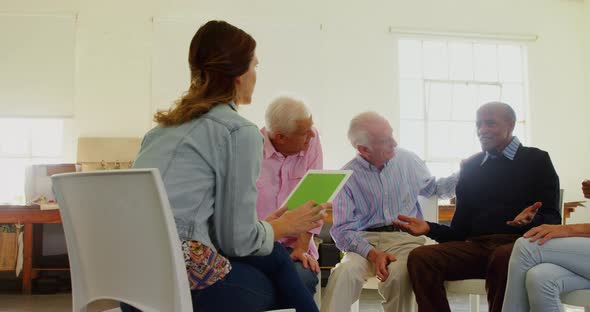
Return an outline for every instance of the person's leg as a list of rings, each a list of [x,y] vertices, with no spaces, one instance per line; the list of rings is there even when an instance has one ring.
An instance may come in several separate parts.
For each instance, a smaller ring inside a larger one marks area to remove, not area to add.
[[[304,269],[302,262],[296,261],[294,264],[297,274],[305,287],[313,296],[315,294],[317,285],[319,281],[317,273],[312,271],[309,267]]]
[[[589,280],[559,266],[549,263],[542,263],[530,269],[526,275],[526,286],[528,294],[528,299],[530,303],[530,311],[563,311],[563,305],[560,299],[560,294],[579,289],[585,289],[590,288],[590,280]]]
[[[411,311],[413,305],[412,286],[407,268],[407,256],[398,258],[397,261],[390,263],[388,267],[389,275],[388,279],[378,284],[378,290],[384,300],[382,304],[384,311]]]
[[[587,264],[590,259],[590,238],[586,237],[570,237],[566,238],[558,238],[549,240],[544,245],[539,245],[535,242],[531,243],[527,241],[527,250],[534,256],[539,257],[540,262],[549,262],[560,266],[570,271],[587,279],[590,279],[590,266]]]
[[[407,268],[407,259],[410,252],[414,249],[423,245],[425,241],[424,237],[415,237],[405,233],[399,233],[384,233],[377,247],[379,250],[393,254],[397,260],[389,264],[388,268],[389,276],[386,280],[378,284],[378,288],[379,292],[384,299],[383,306],[384,311],[392,312],[396,311],[403,312],[412,310],[413,302],[413,297],[412,286]]]
[[[308,268],[304,268],[303,264],[299,261],[294,261],[295,268],[299,277],[304,285],[309,291],[313,296],[315,294],[317,285],[319,281],[318,278],[318,273],[312,271],[308,264]],[[287,251],[289,254],[292,252],[292,248],[286,247]]]
[[[248,264],[236,261],[232,261],[232,269],[226,278],[202,290],[191,291],[194,311],[205,312],[225,311],[229,312],[234,311],[264,311],[278,307],[276,300],[277,295],[273,284],[269,278],[262,272],[256,268]]]
[[[489,250],[481,247],[480,245],[470,242],[456,241],[432,245],[428,245],[416,248],[411,251],[408,257],[407,264],[408,271],[418,306],[419,312],[427,312],[434,311],[439,312],[450,311],[449,305],[446,295],[446,290],[444,286],[444,280],[459,280],[477,278],[482,278],[485,276],[486,260],[489,254]]]
[[[507,285],[503,311],[529,311],[529,306],[527,294],[525,288],[525,281],[527,272],[532,268],[543,262],[551,262],[587,279],[590,279],[590,269],[586,264],[590,258],[590,238],[572,237],[570,238],[560,238],[550,240],[543,245],[539,245],[535,242],[531,243],[527,239],[521,238],[516,241],[510,260],[508,281]]]
[[[375,273],[372,265],[368,260],[356,253],[347,252],[342,259],[331,272],[327,286],[322,296],[321,312],[342,312],[349,311],[352,304],[359,299],[363,285],[368,278]]]
[[[526,289],[525,286],[526,277],[528,270],[537,265],[540,259],[531,256],[531,251],[527,249],[530,243],[525,238],[519,238],[515,243],[510,257],[507,277],[507,281],[502,311],[508,312],[525,311],[530,311]]]
[[[512,250],[514,243],[508,243],[500,246],[494,249],[489,258],[486,276],[486,286],[489,312],[500,312],[502,309],[508,274],[508,266]]]
[[[282,244],[275,242],[272,253],[267,256],[252,256],[237,258],[231,258],[232,263],[237,262],[245,263],[251,265],[265,274],[273,283],[276,291],[278,308],[294,308],[299,311],[319,311],[311,295],[306,289],[298,275],[292,260],[291,260],[288,252]]]
[[[224,279],[202,290],[195,290],[191,291],[192,302],[194,311],[205,312],[218,312],[248,311],[255,312],[268,310],[276,307],[275,300],[276,296],[273,284],[266,275],[252,266],[244,263],[236,262],[232,262],[232,270],[228,273]],[[140,312],[140,310],[126,304],[122,303],[120,304],[122,312]]]

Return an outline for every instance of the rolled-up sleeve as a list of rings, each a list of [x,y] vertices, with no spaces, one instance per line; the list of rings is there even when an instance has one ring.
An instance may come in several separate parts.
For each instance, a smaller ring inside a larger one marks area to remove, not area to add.
[[[228,256],[268,255],[272,252],[274,237],[274,233],[271,226],[268,222],[258,220],[256,213],[256,201],[257,197],[256,182],[258,176],[262,154],[262,138],[255,126],[244,126],[231,132],[229,137],[226,170],[224,182],[223,194],[217,194],[216,198],[220,200],[221,204],[215,208],[214,218],[216,235],[223,253]]]

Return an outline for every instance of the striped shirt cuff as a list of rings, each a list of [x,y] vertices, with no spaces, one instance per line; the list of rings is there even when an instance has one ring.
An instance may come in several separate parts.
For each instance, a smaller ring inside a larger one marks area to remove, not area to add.
[[[371,249],[373,249],[373,248],[370,244],[366,243],[362,243],[362,245],[358,246],[356,253],[357,253],[365,258],[367,258],[367,256]]]

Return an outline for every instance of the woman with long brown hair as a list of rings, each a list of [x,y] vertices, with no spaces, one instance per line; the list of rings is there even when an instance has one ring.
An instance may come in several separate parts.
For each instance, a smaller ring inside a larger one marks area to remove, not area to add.
[[[289,255],[283,246],[273,242],[284,236],[296,236],[317,226],[325,214],[321,211],[330,205],[324,204],[315,206],[310,202],[295,210],[286,212],[286,208],[279,210],[263,221],[258,221],[256,215],[256,182],[262,155],[262,138],[256,125],[240,116],[236,106],[250,103],[256,80],[256,66],[258,62],[255,52],[256,43],[252,37],[240,29],[222,21],[210,21],[201,27],[192,39],[189,52],[191,79],[189,90],[169,111],[156,113],[155,120],[159,125],[146,134],[134,166],[140,168],[159,168],[168,194],[183,249],[195,311],[259,311],[275,308],[295,308],[299,311],[317,311],[314,301],[299,279]]]

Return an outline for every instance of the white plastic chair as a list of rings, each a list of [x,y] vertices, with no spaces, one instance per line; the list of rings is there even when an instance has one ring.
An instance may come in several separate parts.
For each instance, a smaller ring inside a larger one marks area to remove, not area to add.
[[[563,304],[565,304],[574,306],[583,307],[585,312],[590,312],[590,289],[581,289],[583,290],[578,290],[567,293],[560,294],[561,300]],[[564,218],[562,223],[566,225],[566,221],[564,216],[563,193],[563,188],[561,191],[561,196],[560,201],[562,218]]]
[[[69,256],[72,282],[73,311],[86,311],[87,304],[100,299],[108,299],[126,302],[144,311],[165,311],[186,312],[193,311],[187,276],[176,229],[166,193],[158,169],[142,169],[140,170],[119,170],[60,174],[52,177],[55,194],[60,208]]]
[[[561,294],[561,300],[563,304],[571,305],[575,306],[584,307],[584,312],[590,312],[590,289],[585,289],[581,290],[578,290],[567,293]]]
[[[176,228],[167,196],[159,171],[155,169],[132,169],[60,174],[52,177],[54,192],[58,201],[66,238],[72,278],[73,311],[85,312],[87,304],[100,299],[109,299],[128,303],[145,312],[169,311],[174,312],[193,312],[187,275]],[[274,312],[295,312],[294,309],[274,310]],[[117,308],[108,311],[121,311]]]
[[[425,197],[419,196],[418,200],[422,209],[424,220],[434,222],[438,222],[438,196]],[[367,280],[363,286],[363,289],[378,289],[378,280],[376,277],[372,277]],[[351,307],[351,312],[360,312],[359,301],[358,299]],[[436,242],[426,237],[427,241],[426,244],[431,244]],[[417,306],[415,302],[412,309],[417,312]]]
[[[470,312],[479,312],[480,300],[480,295],[487,295],[485,287],[485,279],[466,279],[468,280],[453,281],[449,281],[445,282],[445,286],[448,292],[462,294],[469,294]],[[559,202],[561,214],[563,218],[564,209],[563,208],[563,196],[564,190],[560,188],[560,195]]]
[[[485,287],[485,279],[465,279],[467,280],[449,281],[445,281],[445,287],[448,293],[465,294],[469,294],[469,304],[471,312],[479,312],[480,299],[480,295],[486,296],[487,294]]]
[[[445,282],[445,286],[448,292],[452,293],[469,294],[470,312],[479,312],[479,295],[486,295],[485,286],[485,280],[481,279],[474,279],[472,280],[450,281]],[[438,202],[438,197],[434,196],[427,198],[419,196],[419,200],[424,216],[424,220],[431,222],[438,222],[439,217]],[[377,289],[378,280],[374,277],[367,280],[362,289]],[[357,300],[353,305],[351,309],[352,312],[359,312],[359,303]],[[429,238],[427,238],[426,244],[435,244],[436,242]],[[415,303],[414,310],[417,311],[417,307]]]
[[[584,307],[584,312],[590,312],[590,289],[581,289],[583,290],[578,290],[567,293],[560,294],[561,300],[563,304],[571,305],[573,306]],[[560,199],[561,213],[563,220],[562,224],[566,224],[564,213],[563,196],[563,188],[560,192]]]
[[[313,297],[318,309],[321,309],[321,269],[317,274],[318,282],[316,286],[316,291]]]

